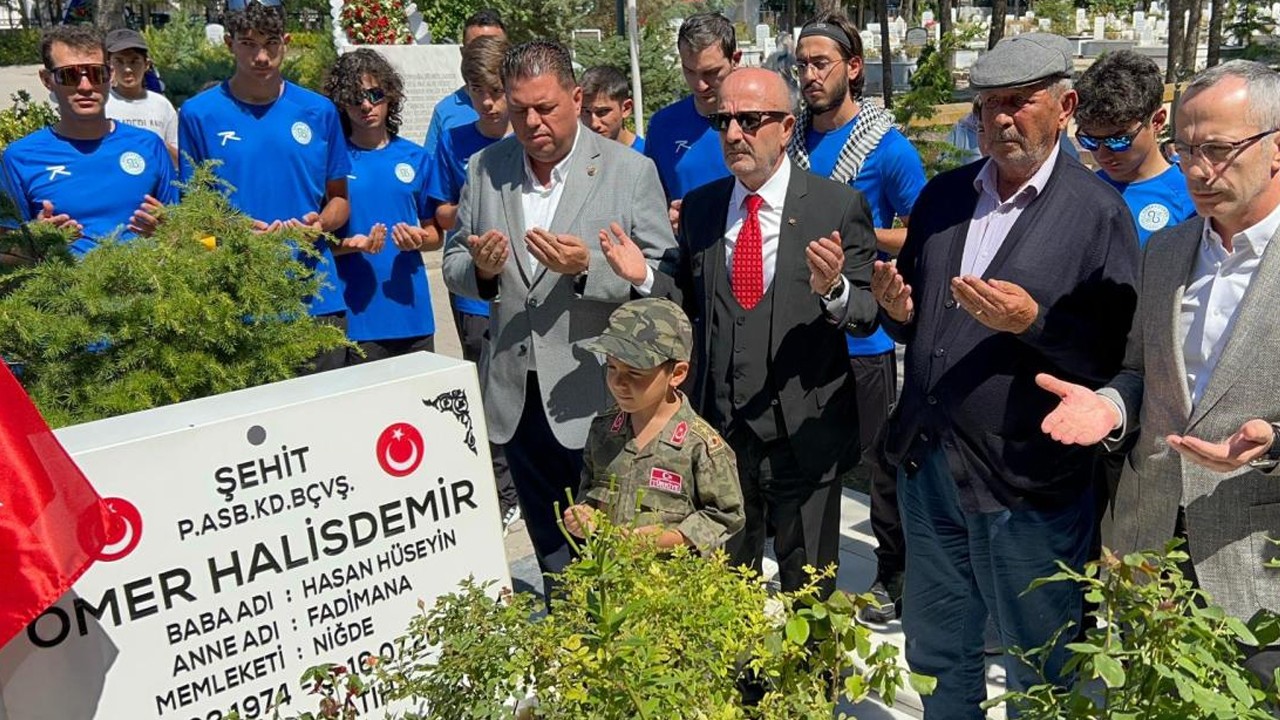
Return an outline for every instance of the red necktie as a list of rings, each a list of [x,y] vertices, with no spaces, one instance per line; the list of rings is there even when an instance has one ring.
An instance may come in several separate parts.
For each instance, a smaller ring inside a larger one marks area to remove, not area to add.
[[[759,213],[763,200],[758,194],[749,194],[745,200],[747,213],[737,238],[732,257],[731,283],[734,296],[744,309],[751,310],[760,300],[764,293],[764,283],[762,237]]]

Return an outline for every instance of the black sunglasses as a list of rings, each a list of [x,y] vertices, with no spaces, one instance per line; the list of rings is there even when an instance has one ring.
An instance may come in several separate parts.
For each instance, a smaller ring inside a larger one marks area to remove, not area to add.
[[[110,65],[94,63],[92,64],[73,64],[54,68],[48,71],[56,84],[67,87],[75,87],[79,86],[81,79],[87,77],[92,85],[101,85],[109,82],[111,75]]]
[[[227,0],[226,5],[228,11],[244,11],[249,3],[256,3],[265,7],[282,7],[282,0]]]
[[[733,121],[737,122],[742,131],[752,134],[768,121],[779,121],[791,114],[786,111],[744,111],[736,113],[713,113],[708,116],[708,120],[712,128],[719,132],[726,132]]]

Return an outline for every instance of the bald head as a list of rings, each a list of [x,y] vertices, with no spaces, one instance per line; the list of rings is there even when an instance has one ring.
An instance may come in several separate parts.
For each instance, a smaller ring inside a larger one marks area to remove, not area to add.
[[[755,105],[752,109],[763,110],[791,111],[790,91],[781,75],[774,71],[762,68],[750,67],[740,67],[731,72],[721,85],[720,94],[722,100],[731,98],[744,108],[743,102]]]

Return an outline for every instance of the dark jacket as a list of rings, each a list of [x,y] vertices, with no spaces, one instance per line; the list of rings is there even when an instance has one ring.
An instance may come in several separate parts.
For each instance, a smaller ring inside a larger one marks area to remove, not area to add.
[[[890,335],[907,346],[903,391],[885,434],[888,459],[912,472],[926,451],[942,447],[966,509],[988,511],[1002,507],[1051,506],[1060,499],[1077,496],[1090,483],[1096,449],[1061,445],[1041,431],[1041,423],[1059,400],[1034,384],[1036,374],[1045,373],[1099,388],[1119,370],[1134,309],[1140,252],[1133,220],[1120,195],[1077,161],[1061,154],[1041,194],[1025,208],[983,276],[1019,284],[1040,304],[1035,323],[1021,335],[996,332],[982,325],[956,304],[949,284],[959,273],[967,233],[979,196],[973,184],[985,160],[939,175],[927,184],[917,201],[898,266],[912,292],[916,317],[905,327],[881,316]]]
[[[751,352],[769,354],[773,370],[772,380],[792,447],[806,473],[816,478],[831,475],[842,460],[856,459],[858,452],[858,423],[844,330],[865,336],[875,330],[876,306],[868,288],[875,255],[875,237],[866,200],[850,187],[792,167],[784,208],[773,288],[772,338],[767,347],[749,348]],[[678,235],[679,259],[665,261],[656,275],[652,294],[678,300],[689,315],[695,329],[695,372],[690,398],[701,415],[712,400],[707,358],[713,346],[709,335],[715,274],[726,273],[723,237],[728,206],[735,182],[732,176],[696,188],[684,198]],[[839,229],[844,252],[844,276],[851,287],[844,317],[828,319],[819,298],[811,291],[805,253],[807,243]]]

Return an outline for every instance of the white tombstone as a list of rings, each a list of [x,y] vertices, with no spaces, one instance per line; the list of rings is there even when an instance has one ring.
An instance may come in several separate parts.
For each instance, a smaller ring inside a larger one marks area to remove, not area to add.
[[[1044,32],[1051,32],[1052,26],[1052,20],[1046,18],[1042,18],[1037,21],[1039,31]]]
[[[205,36],[207,41],[213,45],[220,46],[224,44],[225,32],[225,26],[215,23],[210,23],[205,26]]]
[[[864,30],[859,33],[864,48],[879,48],[879,27],[878,23],[872,23],[868,25],[868,29]],[[874,27],[874,30],[870,29]]]
[[[935,17],[933,11],[924,11],[921,15],[921,25],[927,26],[934,22]]]
[[[1105,17],[1094,17],[1093,38],[1096,41],[1100,41],[1105,39],[1106,22]]]
[[[1077,34],[1082,33],[1088,28],[1086,12],[1084,8],[1077,8],[1075,15],[1075,30]]]
[[[763,48],[772,38],[772,32],[769,25],[762,23],[755,26],[755,42],[757,46]]]

